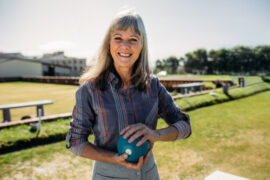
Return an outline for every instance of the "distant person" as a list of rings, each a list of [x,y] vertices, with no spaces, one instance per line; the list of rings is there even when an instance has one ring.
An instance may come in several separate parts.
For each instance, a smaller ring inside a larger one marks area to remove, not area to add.
[[[66,145],[76,155],[90,159],[95,160],[92,175],[92,179],[98,180],[99,179],[147,179],[152,180],[159,179],[158,169],[152,152],[153,144],[158,141],[173,141],[189,137],[191,133],[190,121],[189,116],[182,112],[174,103],[172,98],[157,78],[151,75],[148,60],[148,49],[146,32],[142,19],[138,14],[130,12],[122,13],[112,20],[99,51],[95,59],[96,64],[84,73],[80,78],[80,85],[76,92],[76,103],[73,109],[69,132],[66,139]],[[116,145],[120,134],[124,134],[128,137],[132,134],[132,141],[140,136],[144,136],[137,145],[143,144],[147,139],[152,144],[150,149],[145,157],[141,157],[137,163],[131,163],[126,161],[128,154],[118,155]],[[158,117],[164,118],[169,127],[161,129],[156,129]],[[88,141],[89,134],[94,134],[94,145]]]

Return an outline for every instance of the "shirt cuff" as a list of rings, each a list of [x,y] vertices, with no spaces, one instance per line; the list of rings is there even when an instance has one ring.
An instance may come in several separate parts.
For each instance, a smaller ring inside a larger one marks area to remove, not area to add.
[[[90,142],[85,141],[87,142],[85,142],[80,144],[76,146],[71,146],[71,149],[70,149],[72,153],[73,153],[78,156],[81,156],[82,150],[85,146],[86,145]]]
[[[191,129],[189,125],[184,121],[178,121],[175,123],[171,125],[175,127],[176,127],[178,131],[178,135],[176,139],[174,140],[183,139],[189,137],[189,136],[191,133]]]

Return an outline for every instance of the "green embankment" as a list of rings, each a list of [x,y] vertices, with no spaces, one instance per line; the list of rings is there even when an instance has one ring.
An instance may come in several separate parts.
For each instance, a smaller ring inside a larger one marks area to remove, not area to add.
[[[0,154],[1,154],[42,144],[59,141],[65,139],[65,135],[67,134],[70,118],[65,120],[60,120],[52,122],[43,122],[41,132],[37,138],[36,134],[29,131],[29,125],[22,125],[6,129],[0,130]],[[188,99],[184,98],[176,100],[175,102],[182,110],[187,111],[202,107],[216,104],[245,97],[261,92],[270,90],[270,86],[268,83],[264,83],[259,77],[249,77],[247,81],[248,86],[244,88],[236,88],[229,90],[230,97],[226,96],[222,91],[222,88],[216,91],[216,95],[212,95],[206,94],[197,96],[189,97]],[[61,88],[61,92],[64,93],[65,89],[68,88],[69,92],[73,91],[77,87],[61,85],[63,86],[56,85],[56,89]],[[49,93],[47,94],[53,98],[55,98],[55,93]],[[49,88],[54,88],[50,84]],[[59,107],[59,104],[54,105]],[[49,89],[47,87],[43,89]],[[14,83],[17,84],[21,83]],[[21,84],[25,85],[24,83]],[[58,99],[58,92],[57,97]]]
[[[245,98],[216,105],[198,109],[188,112],[191,118],[191,124],[193,132],[190,138],[174,142],[157,142],[153,148],[161,179],[187,179],[194,180],[203,179],[212,172],[216,170],[220,170],[240,176],[255,180],[265,180],[270,178],[270,115],[269,111],[270,103],[270,91]],[[84,179],[91,178],[92,165],[90,160],[74,156],[68,149],[66,151],[64,141],[58,143],[50,144],[3,155],[0,155],[0,168],[1,170],[0,179],[29,179],[34,178],[42,180],[49,179],[56,179],[60,180],[69,179]],[[158,128],[166,127],[164,121],[160,120],[158,124]]]

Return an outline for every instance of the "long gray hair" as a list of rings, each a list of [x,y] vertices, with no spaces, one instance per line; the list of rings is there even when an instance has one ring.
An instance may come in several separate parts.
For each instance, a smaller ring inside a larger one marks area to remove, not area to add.
[[[94,80],[97,86],[102,90],[106,89],[108,77],[110,72],[114,72],[115,74],[119,76],[114,68],[113,61],[110,51],[110,41],[111,35],[114,31],[119,30],[126,30],[130,28],[142,38],[142,49],[140,54],[137,60],[134,64],[132,72],[131,81],[137,87],[141,90],[144,90],[146,86],[150,80],[150,70],[148,60],[148,50],[147,37],[145,29],[144,24],[141,17],[136,13],[130,12],[126,12],[120,14],[113,19],[106,33],[105,37],[97,54],[93,59],[94,65],[90,67],[84,72],[80,78],[79,83],[82,84],[90,80]],[[119,87],[121,87],[123,82],[119,77]]]

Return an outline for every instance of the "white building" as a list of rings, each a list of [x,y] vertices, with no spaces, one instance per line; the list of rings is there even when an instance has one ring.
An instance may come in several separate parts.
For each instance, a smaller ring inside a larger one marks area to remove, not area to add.
[[[86,67],[86,59],[80,58],[68,57],[64,55],[64,52],[60,51],[58,52],[57,52],[49,54],[45,54],[39,59],[40,61],[52,64],[59,65],[69,66],[71,69],[70,77],[71,76],[79,76],[82,74]]]
[[[29,76],[42,76],[42,64],[41,62],[31,61],[19,59],[1,59],[0,62],[0,77],[10,77]]]
[[[50,64],[39,61],[34,58],[28,58],[21,56],[1,56],[1,53],[0,56],[0,77],[10,77],[31,76],[70,76],[71,70],[71,68],[67,66]]]

